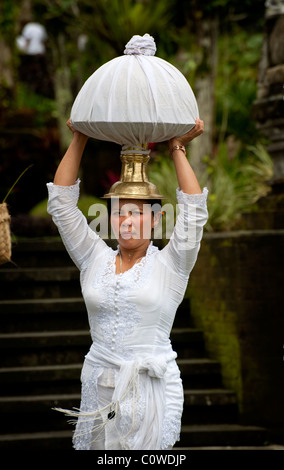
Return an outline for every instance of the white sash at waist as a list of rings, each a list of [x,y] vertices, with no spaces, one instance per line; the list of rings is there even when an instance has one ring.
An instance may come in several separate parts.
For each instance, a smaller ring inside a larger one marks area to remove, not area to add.
[[[160,348],[151,355],[149,353],[149,347],[141,347],[135,352],[133,360],[125,360],[104,348],[93,344],[85,359],[86,362],[95,366],[101,366],[105,368],[116,368],[115,388],[111,403],[106,406],[103,410],[97,410],[89,412],[80,411],[77,413],[73,411],[66,412],[69,415],[80,417],[84,417],[84,419],[95,419],[102,415],[107,416],[100,428],[108,425],[108,419],[114,420],[123,415],[124,406],[127,401],[127,409],[130,402],[132,409],[131,411],[132,421],[130,428],[126,434],[120,433],[119,438],[122,449],[135,450],[155,450],[160,449],[162,434],[162,425],[164,412],[165,398],[165,382],[164,378],[167,368],[169,362],[174,360],[178,356],[172,349],[170,344]],[[134,432],[136,416],[136,410],[139,402],[140,384],[142,379],[143,385],[145,403],[145,407],[143,419],[139,426],[139,430]],[[104,413],[107,408],[109,413]],[[94,430],[99,430],[97,426]]]

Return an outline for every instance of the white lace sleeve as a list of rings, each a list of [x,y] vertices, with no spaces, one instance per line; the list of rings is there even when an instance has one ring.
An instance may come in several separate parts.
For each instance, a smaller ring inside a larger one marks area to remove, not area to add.
[[[76,184],[69,186],[61,186],[48,183],[47,185],[49,196],[47,209],[48,213],[52,215],[52,218],[58,229],[64,244],[70,256],[78,268],[81,270],[85,268],[90,258],[91,253],[97,248],[103,247],[105,244],[93,230],[89,226],[85,217],[78,208],[77,204],[79,197],[79,190],[80,180],[77,180]]]
[[[203,233],[203,227],[207,221],[208,217],[207,206],[207,201],[208,189],[204,188],[202,194],[196,194],[190,195],[177,188],[177,196],[179,213],[178,214],[174,230],[169,242],[161,252],[163,260],[171,270],[183,277],[188,277],[196,261]]]

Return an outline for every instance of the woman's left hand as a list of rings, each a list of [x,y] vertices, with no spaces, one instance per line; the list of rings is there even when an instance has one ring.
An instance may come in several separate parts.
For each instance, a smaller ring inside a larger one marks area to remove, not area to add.
[[[198,118],[196,120],[196,125],[188,132],[182,136],[176,137],[169,140],[168,143],[170,150],[173,146],[177,145],[181,145],[186,146],[191,141],[195,138],[202,134],[204,131],[204,121],[203,121]]]

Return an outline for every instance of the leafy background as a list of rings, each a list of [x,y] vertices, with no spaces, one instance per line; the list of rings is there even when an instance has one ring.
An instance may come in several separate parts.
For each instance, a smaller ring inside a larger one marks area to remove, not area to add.
[[[197,95],[201,80],[210,85],[212,101],[203,118],[210,132],[210,144],[193,164],[202,185],[209,188],[208,204],[210,217],[205,230],[228,230],[234,228],[244,212],[253,210],[255,202],[269,191],[268,183],[272,173],[272,162],[265,149],[265,142],[251,116],[251,109],[257,93],[258,66],[261,56],[264,22],[264,0],[215,0],[200,2],[193,0],[58,0],[24,0],[17,2],[3,0],[0,7],[0,39],[3,52],[0,67],[0,142],[1,156],[0,171],[2,200],[17,176],[31,163],[34,167],[27,172],[13,194],[9,196],[12,214],[27,212],[39,215],[46,215],[45,181],[51,179],[60,158],[71,139],[66,124],[74,98],[83,83],[100,65],[123,53],[124,47],[132,35],[149,33],[154,36],[158,50],[157,55],[177,66],[186,77]],[[26,82],[21,72],[21,56],[16,46],[16,38],[20,33],[24,23],[31,20],[43,23],[48,34],[46,59],[47,63],[48,91],[43,92]],[[111,180],[119,177],[119,167],[111,158],[112,154],[117,159],[118,148],[92,141],[87,149],[82,171],[82,206],[85,213],[89,204],[98,200]],[[175,202],[176,179],[174,169],[164,144],[154,145],[149,171],[150,178],[170,202]],[[78,38],[85,36],[85,48],[78,47]],[[109,176],[104,163],[112,168],[113,174]],[[189,146],[189,159],[195,150]],[[202,137],[199,143],[202,151]],[[94,154],[102,155],[99,159]]]

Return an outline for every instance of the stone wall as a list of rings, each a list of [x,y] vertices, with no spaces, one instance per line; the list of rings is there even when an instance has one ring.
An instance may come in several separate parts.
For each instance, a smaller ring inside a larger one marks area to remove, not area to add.
[[[190,298],[192,316],[196,325],[204,331],[206,345],[211,357],[220,361],[225,386],[233,389],[237,393],[242,421],[276,427],[284,423],[284,409],[283,405],[284,389],[284,331],[283,294],[284,288],[281,259],[283,260],[284,242],[284,230],[260,230],[205,234],[197,262],[190,279],[188,290]]]
[[[283,191],[284,179],[284,106],[283,94],[284,72],[284,0],[279,0],[275,1],[271,0],[266,0],[266,17],[261,60],[259,66],[258,89],[257,98],[252,108],[252,117],[257,123],[262,134],[266,136],[269,141],[267,149],[273,159],[274,165],[274,172],[272,180],[274,185],[281,185]]]

